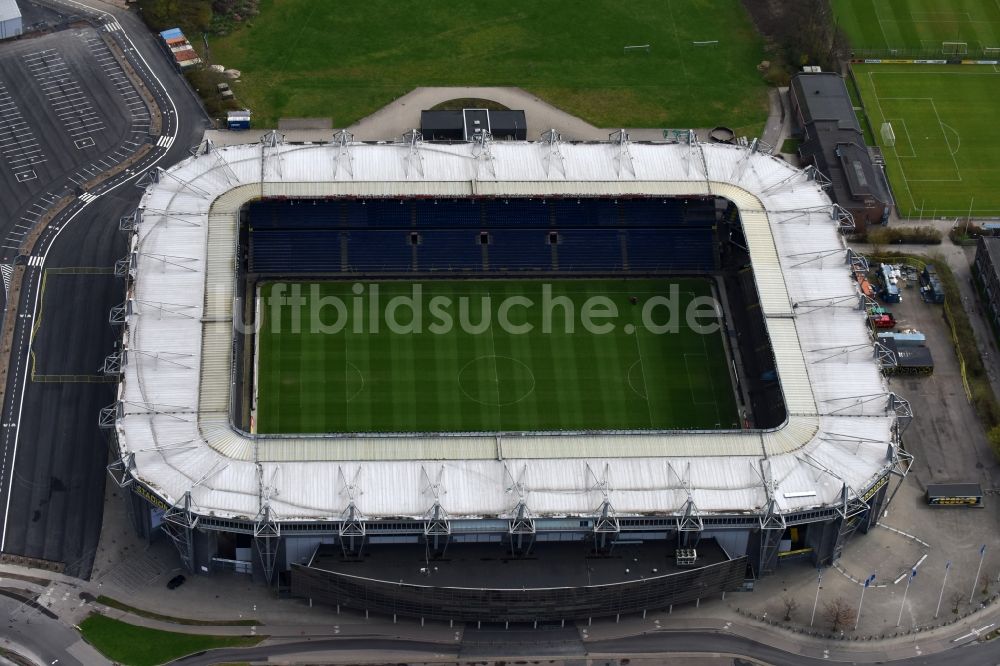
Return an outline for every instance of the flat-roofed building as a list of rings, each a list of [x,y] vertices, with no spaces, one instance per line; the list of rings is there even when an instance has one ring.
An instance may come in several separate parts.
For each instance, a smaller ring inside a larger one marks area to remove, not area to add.
[[[792,78],[790,93],[793,116],[803,140],[798,153],[804,162],[815,167],[830,180],[829,194],[836,203],[852,214],[859,231],[863,231],[869,224],[886,223],[892,204],[891,194],[882,166],[878,164],[867,146],[847,89],[841,76],[831,72],[797,74]]]

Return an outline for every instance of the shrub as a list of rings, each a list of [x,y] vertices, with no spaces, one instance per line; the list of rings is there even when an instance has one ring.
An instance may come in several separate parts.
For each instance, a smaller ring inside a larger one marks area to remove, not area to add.
[[[184,74],[188,82],[201,98],[210,117],[217,119],[223,119],[226,111],[242,108],[234,98],[226,99],[221,98],[217,92],[217,83],[228,82],[232,81],[222,73],[213,71],[203,65],[187,69]]]
[[[139,7],[140,13],[144,20],[151,29],[157,32],[178,26],[190,40],[208,30],[212,21],[212,0],[139,0]]]
[[[942,242],[942,233],[936,229],[928,226],[910,227],[886,226],[868,230],[865,235],[869,243],[876,245],[905,244],[923,244],[936,245]]]

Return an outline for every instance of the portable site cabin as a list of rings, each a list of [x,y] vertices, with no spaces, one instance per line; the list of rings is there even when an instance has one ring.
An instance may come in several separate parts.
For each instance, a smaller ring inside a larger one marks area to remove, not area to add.
[[[487,130],[495,140],[527,140],[527,128],[524,110],[495,110],[472,108],[460,110],[421,110],[420,129],[424,139],[442,141],[460,141],[473,140],[476,135]]]
[[[249,110],[236,110],[227,112],[227,128],[230,130],[245,130],[250,129],[251,122]]]
[[[15,0],[0,0],[0,39],[6,39],[16,37],[22,34],[23,28],[21,13]]]

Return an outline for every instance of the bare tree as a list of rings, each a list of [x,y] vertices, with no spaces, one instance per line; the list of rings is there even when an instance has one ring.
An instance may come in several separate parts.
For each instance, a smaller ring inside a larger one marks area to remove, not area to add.
[[[784,609],[784,621],[791,621],[792,614],[798,609],[799,605],[797,600],[789,596],[782,596],[782,602]]]
[[[759,31],[779,47],[786,62],[793,71],[804,65],[819,65],[828,71],[837,71],[839,62],[847,57],[851,51],[845,34],[838,25],[829,0],[742,0]]]
[[[960,591],[955,591],[950,595],[950,599],[952,606],[952,612],[956,615],[959,611],[960,606],[965,599],[965,594]]]
[[[827,601],[824,606],[824,612],[823,616],[831,626],[831,631],[835,632],[850,626],[857,619],[856,612],[852,605],[847,602],[843,597],[839,597],[831,601]]]

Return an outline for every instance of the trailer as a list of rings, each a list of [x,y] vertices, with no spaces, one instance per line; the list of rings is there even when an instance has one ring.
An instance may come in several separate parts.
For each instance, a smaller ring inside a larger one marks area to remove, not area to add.
[[[925,494],[927,504],[931,506],[952,507],[958,506],[974,508],[984,508],[982,487],[977,483],[952,483],[950,484],[936,484],[928,485]]]

